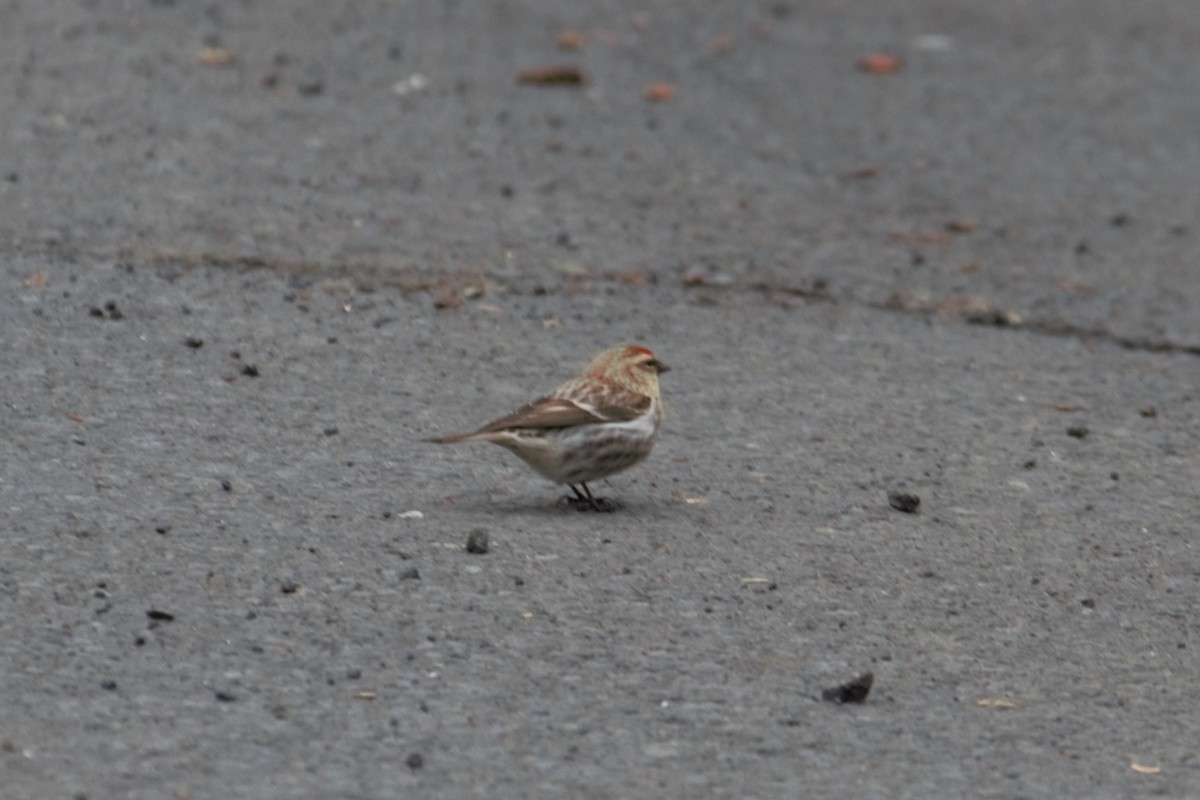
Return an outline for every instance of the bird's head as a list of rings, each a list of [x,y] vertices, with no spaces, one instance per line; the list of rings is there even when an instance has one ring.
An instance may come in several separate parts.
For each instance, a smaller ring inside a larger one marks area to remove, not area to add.
[[[585,372],[585,376],[616,384],[624,388],[655,399],[659,398],[659,375],[668,371],[669,367],[659,360],[649,348],[636,345],[620,345],[601,352],[589,364]]]

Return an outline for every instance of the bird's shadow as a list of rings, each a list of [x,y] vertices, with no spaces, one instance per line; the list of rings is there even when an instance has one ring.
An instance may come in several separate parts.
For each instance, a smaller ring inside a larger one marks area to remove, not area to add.
[[[490,500],[483,497],[456,498],[451,507],[458,511],[471,513],[514,514],[562,518],[597,518],[637,516],[645,512],[655,510],[659,504],[641,502],[637,500],[609,498],[596,498],[599,509],[593,507],[588,503],[570,495],[560,495],[556,498],[550,497],[543,500],[511,499]]]

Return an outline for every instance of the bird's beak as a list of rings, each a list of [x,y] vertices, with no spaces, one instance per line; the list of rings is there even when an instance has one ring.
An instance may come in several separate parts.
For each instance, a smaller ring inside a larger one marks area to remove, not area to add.
[[[656,369],[658,375],[660,375],[669,371],[670,371],[670,367],[664,363],[658,362]]]

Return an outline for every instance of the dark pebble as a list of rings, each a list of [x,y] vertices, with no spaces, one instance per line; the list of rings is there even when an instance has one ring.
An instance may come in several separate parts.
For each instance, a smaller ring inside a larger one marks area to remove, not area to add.
[[[172,613],[156,609],[150,609],[145,612],[148,618],[155,621],[174,621],[175,617]]]
[[[477,554],[486,554],[489,549],[488,532],[482,528],[476,528],[469,533],[466,544],[466,549],[468,553]]]
[[[255,365],[247,364],[242,367],[241,373],[246,376],[253,377],[259,377],[259,368]]]
[[[216,699],[220,702],[235,702],[237,698],[232,692],[221,690],[216,690],[214,693]]]
[[[202,347],[204,343],[202,339],[192,336],[185,337],[185,345],[190,348],[194,349],[198,349]]]
[[[1082,439],[1086,437],[1090,432],[1088,426],[1078,425],[1076,426],[1072,426],[1067,429],[1067,434],[1073,438]]]
[[[420,580],[420,575],[419,570],[415,567],[411,567],[400,573],[399,578],[402,580]]]
[[[422,768],[424,763],[423,756],[419,753],[414,752],[414,753],[409,754],[405,761],[406,765],[413,770],[417,770]]]
[[[280,586],[282,593],[287,594],[292,594],[299,590],[299,584],[295,581],[291,579],[283,579]]]
[[[324,436],[331,437],[336,435],[339,433],[339,429],[335,426],[331,426],[324,429],[323,432]]]
[[[100,687],[108,691],[114,691],[118,688],[116,680],[103,680]]]
[[[893,490],[888,493],[888,502],[891,507],[904,513],[915,513],[920,505],[920,497],[914,493],[898,491]]]
[[[221,479],[221,486],[224,491],[229,492],[232,490],[232,485],[230,480],[226,479]]]
[[[822,700],[838,703],[864,703],[872,687],[874,678],[873,673],[868,672],[860,675],[849,682],[822,691]]]

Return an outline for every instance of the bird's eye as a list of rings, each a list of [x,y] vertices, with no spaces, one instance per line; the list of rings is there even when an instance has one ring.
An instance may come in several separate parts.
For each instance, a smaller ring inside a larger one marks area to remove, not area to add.
[[[642,366],[653,370],[657,370],[659,364],[657,360],[651,359],[642,363]]]

